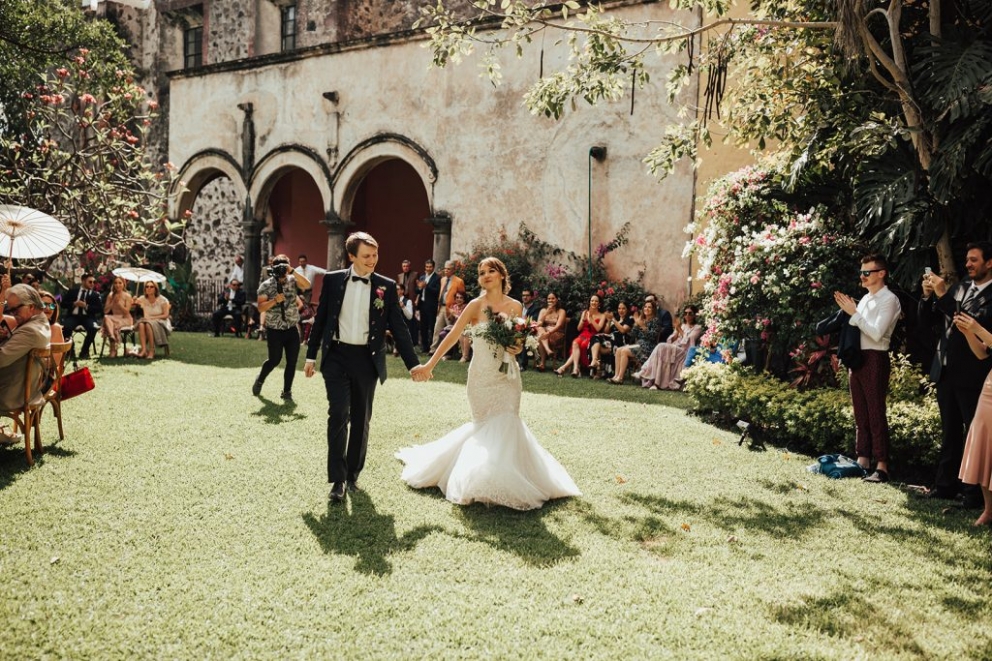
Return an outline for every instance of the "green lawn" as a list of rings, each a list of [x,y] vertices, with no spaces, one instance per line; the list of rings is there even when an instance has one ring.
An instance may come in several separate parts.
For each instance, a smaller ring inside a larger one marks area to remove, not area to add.
[[[897,659],[992,658],[989,531],[972,529],[973,512],[948,511],[911,498],[894,486],[830,480],[805,472],[811,458],[776,451],[750,452],[737,446],[735,436],[685,414],[684,396],[526,372],[522,415],[535,434],[571,473],[584,495],[528,512],[451,505],[435,491],[411,491],[399,479],[398,447],[433,439],[469,418],[463,387],[465,365],[444,363],[431,384],[412,384],[397,360],[390,363],[393,376],[378,392],[363,492],[336,506],[327,505],[324,389],[320,379],[297,378],[295,406],[279,401],[280,372],[272,374],[259,400],[249,390],[265,350],[261,342],[176,333],[170,359],[94,362],[97,390],[65,403],[66,437],[28,470],[22,449],[0,450],[0,659],[454,658]],[[43,436],[50,442],[57,434],[47,412]]]

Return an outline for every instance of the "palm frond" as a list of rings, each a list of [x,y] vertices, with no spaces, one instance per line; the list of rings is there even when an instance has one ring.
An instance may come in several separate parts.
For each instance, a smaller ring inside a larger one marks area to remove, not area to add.
[[[960,195],[962,189],[976,173],[989,178],[992,158],[992,108],[989,108],[984,114],[956,123],[947,134],[935,154],[929,170],[930,178],[930,191],[935,200],[943,204]],[[986,184],[992,185],[992,180]]]
[[[952,122],[989,111],[979,97],[981,88],[992,83],[992,42],[975,38],[974,33],[962,38],[945,38],[932,45],[921,46],[918,51],[921,60],[912,68],[916,78],[914,85],[926,102],[930,105],[938,119],[948,118]]]

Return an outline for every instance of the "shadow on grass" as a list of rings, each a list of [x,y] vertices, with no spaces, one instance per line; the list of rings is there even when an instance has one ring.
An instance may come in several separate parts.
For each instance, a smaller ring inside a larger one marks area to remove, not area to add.
[[[329,502],[326,514],[319,516],[309,513],[302,514],[302,519],[316,538],[324,552],[329,554],[353,556],[355,560],[355,570],[365,575],[386,576],[392,572],[392,563],[388,560],[391,554],[412,550],[422,539],[433,533],[444,531],[440,526],[419,526],[400,536],[396,535],[395,516],[378,513],[367,492],[361,491],[347,495],[350,504]]]
[[[261,408],[251,413],[252,416],[261,418],[267,424],[276,424],[305,419],[307,416],[296,411],[297,403],[293,401],[289,402],[281,401],[277,402],[263,397],[258,397],[262,403]]]
[[[924,649],[914,639],[914,632],[910,627],[900,624],[899,618],[873,605],[852,586],[839,590],[830,595],[793,604],[771,606],[771,618],[781,624],[825,634],[831,637],[851,641],[851,657],[858,656],[857,650],[863,640],[878,652],[892,653],[901,652],[923,658],[927,656]]]
[[[515,555],[529,565],[539,567],[552,566],[564,560],[577,558],[580,554],[578,549],[564,541],[549,530],[543,520],[554,513],[558,508],[568,506],[564,501],[553,501],[538,510],[519,511],[501,507],[488,507],[482,504],[455,507],[456,515],[472,533],[467,539],[482,542],[497,550]]]
[[[35,453],[34,457],[35,463],[34,467],[29,466],[25,455],[23,443],[0,449],[0,491],[12,484],[18,476],[31,470],[43,468],[46,456],[61,457],[72,457],[76,455],[75,451],[66,449],[57,445],[45,446],[41,454]]]

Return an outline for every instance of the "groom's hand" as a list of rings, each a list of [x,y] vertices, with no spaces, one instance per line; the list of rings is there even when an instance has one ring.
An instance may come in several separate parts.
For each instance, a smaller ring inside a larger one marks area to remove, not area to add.
[[[308,360],[305,362],[304,371],[305,377],[309,378],[313,376],[315,372],[315,361]]]
[[[425,365],[418,365],[410,370],[411,377],[414,382],[421,382],[429,380],[432,378],[432,370]]]

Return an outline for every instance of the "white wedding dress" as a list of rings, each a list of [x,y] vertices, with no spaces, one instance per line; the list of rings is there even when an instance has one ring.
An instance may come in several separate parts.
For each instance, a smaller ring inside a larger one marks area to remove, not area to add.
[[[473,420],[431,443],[402,449],[395,454],[405,465],[401,478],[413,488],[439,487],[449,501],[463,506],[474,502],[501,505],[520,510],[537,509],[550,499],[581,495],[575,483],[557,460],[541,446],[519,416],[521,393],[521,380],[516,361],[510,357],[507,374],[499,371],[504,355],[503,349],[494,347],[478,336],[473,341],[473,356],[468,369],[467,391]]]

